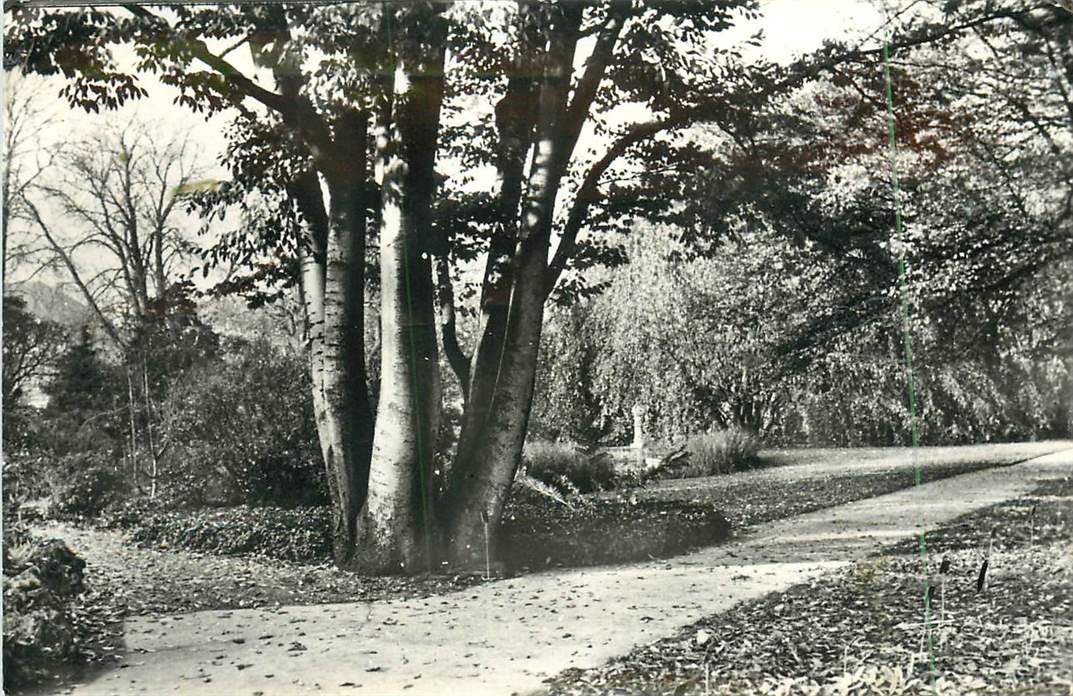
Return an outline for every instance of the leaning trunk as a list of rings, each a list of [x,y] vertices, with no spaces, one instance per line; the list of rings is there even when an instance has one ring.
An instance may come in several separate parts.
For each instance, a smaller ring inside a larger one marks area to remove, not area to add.
[[[552,13],[538,102],[535,134],[536,138],[525,195],[520,210],[519,239],[513,259],[512,286],[501,347],[497,355],[478,356],[472,379],[475,386],[479,380],[495,375],[490,399],[478,399],[478,391],[472,389],[467,407],[477,409],[481,417],[463,419],[470,432],[464,430],[451,474],[449,504],[449,552],[453,561],[463,566],[478,565],[483,557],[495,555],[495,548],[485,548],[485,544],[494,544],[494,534],[488,537],[485,531],[498,529],[522,451],[532,400],[547,284],[547,260],[554,209],[566,157],[560,129],[569,89],[572,65],[583,7],[561,4]]]
[[[494,536],[486,537],[486,530],[498,528],[521,455],[531,407],[543,315],[546,246],[537,243],[523,255],[523,266],[516,279],[507,333],[498,367],[498,377],[492,399],[482,410],[485,415],[477,431],[468,435],[469,447],[464,451],[460,449],[451,472],[449,507],[449,551],[452,561],[463,567],[481,565],[486,555],[495,557]]]
[[[380,256],[381,278],[381,377],[368,494],[358,519],[359,554],[352,565],[368,572],[409,572],[432,562],[436,531],[433,495],[433,461],[440,402],[440,380],[436,330],[435,293],[431,264],[433,248],[430,211],[434,185],[434,165],[442,91],[446,31],[440,4],[417,4],[389,10],[397,58],[389,116],[385,112],[381,197]]]
[[[533,9],[523,4],[519,8],[518,24],[519,42],[514,61],[514,75],[508,81],[506,94],[495,106],[495,120],[498,133],[497,167],[499,182],[496,224],[487,255],[480,300],[480,312],[475,346],[464,384],[465,404],[458,447],[459,453],[467,453],[477,445],[475,439],[486,426],[504,344],[513,280],[512,263],[518,240],[518,214],[524,180],[525,157],[531,145],[539,91],[531,77],[538,70],[539,42],[533,35],[535,22]]]

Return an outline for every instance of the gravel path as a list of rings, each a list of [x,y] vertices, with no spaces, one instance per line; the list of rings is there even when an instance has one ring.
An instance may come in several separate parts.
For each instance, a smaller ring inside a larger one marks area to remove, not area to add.
[[[567,668],[592,666],[742,601],[803,582],[968,511],[1024,494],[1040,480],[1073,468],[1073,449],[1014,466],[987,470],[776,522],[741,540],[664,562],[530,575],[431,598],[253,610],[209,611],[172,617],[130,619],[125,627],[128,652],[123,665],[69,691],[75,694],[161,693],[279,695],[324,693],[439,694],[452,689],[471,694],[526,693],[541,689],[543,680]]]

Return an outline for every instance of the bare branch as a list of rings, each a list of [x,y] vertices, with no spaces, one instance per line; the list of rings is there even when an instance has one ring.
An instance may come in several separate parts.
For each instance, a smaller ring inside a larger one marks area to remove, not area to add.
[[[79,271],[68,254],[58,242],[49,227],[45,222],[35,204],[31,200],[26,200],[27,208],[37,225],[57,256],[68,270],[72,280],[78,288],[87,303],[98,319],[105,331],[119,349],[125,350],[126,346],[115,326],[102,311],[95,297],[83,280]]]

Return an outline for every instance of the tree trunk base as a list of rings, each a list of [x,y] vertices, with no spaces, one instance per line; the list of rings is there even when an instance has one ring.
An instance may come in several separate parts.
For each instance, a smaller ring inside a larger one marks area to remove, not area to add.
[[[353,550],[345,565],[346,569],[360,574],[380,576],[397,575],[411,575],[437,572],[440,568],[439,563],[440,535],[434,531],[415,530],[414,525],[394,520],[379,520],[365,508],[359,516]]]

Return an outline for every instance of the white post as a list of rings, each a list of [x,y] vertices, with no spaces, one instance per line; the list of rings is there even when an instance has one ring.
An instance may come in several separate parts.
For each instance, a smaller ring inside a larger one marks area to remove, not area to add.
[[[643,418],[645,410],[641,405],[637,404],[632,407],[634,439],[631,446],[635,448],[643,448],[645,443],[645,437],[643,429]]]

